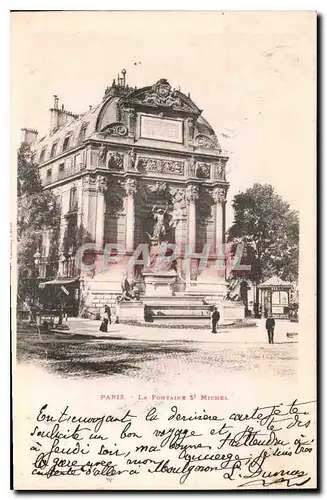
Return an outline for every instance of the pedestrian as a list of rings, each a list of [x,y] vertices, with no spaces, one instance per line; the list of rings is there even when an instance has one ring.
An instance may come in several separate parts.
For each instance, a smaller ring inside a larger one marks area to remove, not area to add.
[[[101,332],[108,332],[108,329],[109,317],[107,312],[105,312],[103,316],[101,324],[99,329],[100,329]]]
[[[212,333],[217,333],[217,325],[220,319],[220,315],[219,311],[218,311],[216,306],[215,306],[211,315],[212,329]]]
[[[108,317],[108,321],[110,325],[111,323],[111,311],[110,306],[106,305],[105,307],[105,311],[103,312],[107,313]]]
[[[275,322],[274,317],[273,319],[270,313],[268,317],[266,320],[266,329],[268,333],[268,338],[269,344],[274,344],[274,334]]]

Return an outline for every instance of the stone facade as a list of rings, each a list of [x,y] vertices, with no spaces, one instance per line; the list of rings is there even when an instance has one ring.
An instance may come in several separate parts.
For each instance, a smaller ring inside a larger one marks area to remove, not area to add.
[[[210,258],[215,258],[220,244],[224,243],[225,227],[225,205],[228,186],[225,173],[227,157],[222,151],[214,131],[203,117],[202,112],[190,97],[173,88],[163,78],[151,86],[138,89],[126,85],[125,74],[107,88],[102,102],[82,115],[74,115],[59,108],[57,96],[51,111],[51,131],[33,146],[45,190],[53,190],[61,207],[60,239],[68,238],[68,249],[61,257],[63,265],[59,266],[59,276],[64,277],[69,272],[82,277],[88,288],[88,306],[91,311],[103,313],[105,303],[115,309],[117,295],[121,292],[121,283],[126,273],[126,261],[103,266],[106,244],[117,244],[123,247],[127,256],[131,256],[139,244],[147,244],[154,228],[156,211],[165,211],[166,227],[165,240],[180,245],[182,252],[176,262],[178,279],[174,292],[183,293],[210,290],[211,294],[222,295],[224,279],[218,272],[200,273],[195,258],[188,271],[184,269],[183,260],[186,245],[194,245],[194,251],[201,252],[204,244],[211,244]],[[97,249],[92,253],[96,263],[95,270],[80,274],[76,266],[64,266],[67,259],[74,260],[76,251],[71,241],[82,228],[84,241],[93,242]],[[142,296],[145,286],[141,269],[128,271],[130,279],[136,279]],[[44,260],[48,252],[44,249]]]

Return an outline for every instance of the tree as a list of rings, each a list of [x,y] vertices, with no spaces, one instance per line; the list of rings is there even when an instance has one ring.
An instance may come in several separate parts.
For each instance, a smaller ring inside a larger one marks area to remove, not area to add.
[[[244,271],[240,273],[235,269],[232,273],[232,277],[237,276],[248,279],[257,285],[275,274],[284,280],[293,281],[297,280],[298,274],[299,242],[299,220],[298,213],[290,208],[289,204],[280,197],[274,190],[273,186],[266,184],[255,184],[250,188],[235,196],[232,204],[234,211],[234,221],[228,232],[228,241],[236,244],[241,242],[244,246],[244,255],[241,263],[248,263],[251,267],[245,276]],[[257,290],[257,303],[258,301],[258,288]]]
[[[52,244],[57,237],[60,220],[60,210],[57,205],[55,196],[50,192],[43,191],[40,177],[37,165],[34,162],[33,154],[28,143],[22,143],[17,154],[17,213],[18,269],[18,292],[21,298],[30,299],[31,284],[28,281],[29,278],[35,278],[34,256],[37,250],[41,249],[43,233],[46,229],[52,231]],[[53,248],[50,252],[54,253]]]

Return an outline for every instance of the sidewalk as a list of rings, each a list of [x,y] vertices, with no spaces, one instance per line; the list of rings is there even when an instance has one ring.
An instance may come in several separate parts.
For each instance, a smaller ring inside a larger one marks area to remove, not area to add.
[[[68,321],[69,331],[57,332],[61,335],[74,336],[72,335],[90,336],[94,338],[106,340],[117,340],[164,341],[175,341],[229,343],[251,343],[268,344],[267,334],[265,328],[265,320],[256,320],[257,327],[235,328],[229,328],[219,327],[217,334],[212,334],[210,330],[196,329],[176,329],[151,327],[135,326],[120,324],[115,324],[109,325],[108,333],[103,333],[99,331],[100,321],[87,319],[75,318],[70,318]],[[298,342],[298,336],[290,338],[286,336],[287,332],[298,332],[298,324],[283,320],[276,321],[275,334],[275,343],[283,343]]]

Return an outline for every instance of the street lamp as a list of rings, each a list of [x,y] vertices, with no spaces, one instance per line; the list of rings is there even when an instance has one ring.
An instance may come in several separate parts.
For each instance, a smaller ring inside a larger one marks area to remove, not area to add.
[[[40,262],[41,254],[39,250],[37,248],[37,250],[33,257],[34,259],[35,269],[38,270]]]
[[[37,249],[33,257],[34,263],[34,277],[33,282],[34,280],[33,289],[33,298],[34,306],[36,307],[36,303],[38,302],[38,295],[37,290],[38,284],[39,268],[41,256],[39,249]],[[36,309],[35,310],[35,319],[37,322],[36,315]]]

